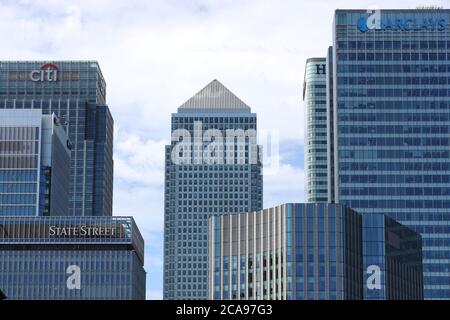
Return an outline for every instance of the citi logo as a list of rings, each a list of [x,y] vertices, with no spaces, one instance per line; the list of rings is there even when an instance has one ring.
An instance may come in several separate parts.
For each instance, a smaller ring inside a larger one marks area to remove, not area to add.
[[[40,70],[34,70],[30,72],[30,80],[36,82],[46,81],[51,82],[56,82],[58,78],[58,73],[59,69],[56,65],[49,63],[43,65]]]

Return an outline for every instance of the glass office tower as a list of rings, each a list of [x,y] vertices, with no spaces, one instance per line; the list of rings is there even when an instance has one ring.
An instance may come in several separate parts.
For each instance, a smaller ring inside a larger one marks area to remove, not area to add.
[[[0,217],[0,287],[10,300],[130,300],[145,299],[145,295],[144,244],[142,237],[132,217],[11,217]]]
[[[252,113],[249,107],[215,79],[180,107],[177,113],[172,114],[172,143],[166,147],[165,168],[164,274],[164,299],[208,299],[208,217],[213,214],[251,211],[261,209],[263,196],[262,165],[260,159],[260,148],[256,142],[256,131],[257,127],[256,114]]]
[[[383,215],[363,216],[344,205],[325,203],[289,203],[275,207],[249,213],[216,215],[210,218],[210,299],[305,300],[413,299],[423,299],[421,239],[419,234]],[[374,268],[378,268],[379,278],[373,283],[371,279]],[[375,283],[379,286],[370,286]]]
[[[418,233],[387,216],[376,213],[366,213],[361,215],[362,219],[363,263],[363,267],[366,272],[366,277],[374,272],[373,266],[379,267],[380,272],[381,284],[379,290],[368,285],[373,283],[367,277],[364,287],[364,299],[371,300],[412,300],[423,299],[424,295],[423,276],[423,269],[422,238]]]
[[[106,102],[106,85],[98,63],[94,61],[56,61],[52,62],[34,61],[0,61],[0,109],[38,109],[45,115],[56,114],[65,128],[72,144],[71,161],[71,180],[69,206],[69,214],[73,216],[112,216],[113,160],[113,120]]]
[[[425,298],[434,299],[450,299],[450,186],[450,20],[450,10],[433,9],[407,10],[385,10],[370,12],[363,10],[336,10],[333,31],[333,80],[334,130],[333,152],[335,168],[334,189],[335,201],[348,205],[359,212],[385,214],[412,228],[423,236],[423,251]]]
[[[311,58],[306,61],[303,89],[303,98],[306,110],[307,123],[306,134],[306,149],[305,160],[307,171],[307,198],[308,202],[328,202],[328,162],[327,137],[328,133],[327,128],[327,123],[328,119],[327,112],[327,90],[326,85],[327,81],[326,64],[326,58]]]
[[[69,212],[70,164],[71,145],[59,120],[55,115],[42,115],[41,110],[27,109],[0,109],[0,216],[67,216]]]

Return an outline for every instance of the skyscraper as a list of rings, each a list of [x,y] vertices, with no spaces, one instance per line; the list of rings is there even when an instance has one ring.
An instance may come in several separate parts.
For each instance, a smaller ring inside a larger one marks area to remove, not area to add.
[[[172,115],[172,143],[166,147],[165,166],[164,274],[164,299],[208,299],[208,216],[219,213],[235,213],[260,210],[263,202],[262,166],[259,154],[261,149],[256,143],[256,131],[257,127],[256,114],[252,113],[249,106],[244,103],[218,81],[214,80],[199,92],[178,108],[178,112]]]
[[[56,115],[42,115],[40,110],[30,109],[0,109],[0,216],[56,216],[61,215],[66,217],[69,213],[70,162],[70,150],[71,146],[66,134]]]
[[[327,63],[332,64],[333,76],[328,82],[328,89],[332,93],[333,99],[329,106],[333,108],[333,119],[331,125],[334,135],[329,141],[330,168],[334,170],[330,186],[333,192],[330,200],[345,204],[362,213],[385,214],[420,233],[423,239],[423,250],[425,299],[450,299],[450,243],[448,236],[450,229],[450,140],[450,62],[450,10],[438,9],[409,9],[405,10],[336,10],[333,27],[333,51]]]
[[[69,215],[82,216],[110,216],[112,212],[113,162],[113,120],[106,102],[106,85],[98,63],[94,61],[56,61],[52,62],[34,61],[0,61],[0,109],[38,109],[45,115],[55,114],[65,128],[72,144],[70,176],[71,181],[69,204]]]
[[[307,123],[306,132],[306,150],[305,154],[307,170],[307,198],[308,202],[326,202],[328,198],[327,178],[328,174],[327,159],[328,161],[327,138],[327,123],[328,119],[327,112],[327,92],[326,85],[327,81],[326,66],[326,58],[311,58],[306,61],[303,89],[303,98],[306,110]]]
[[[210,218],[210,299],[265,300],[350,300],[373,299],[423,299],[422,262],[422,247],[420,235],[385,215],[371,214],[362,215],[348,207],[343,205],[327,203],[288,203],[271,208],[249,213],[215,215]]]
[[[0,218],[0,287],[9,299],[14,300],[145,300],[146,274],[144,268],[144,241],[132,217],[30,217],[8,216]]]

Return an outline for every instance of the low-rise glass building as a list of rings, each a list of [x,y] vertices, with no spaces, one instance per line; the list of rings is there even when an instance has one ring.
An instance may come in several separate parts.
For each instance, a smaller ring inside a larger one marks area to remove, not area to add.
[[[0,217],[0,287],[9,299],[45,300],[50,299],[62,300],[71,299],[81,300],[86,299],[112,299],[116,300],[145,299],[145,286],[146,274],[144,268],[144,241],[132,217]]]
[[[209,289],[210,299],[305,300],[393,299],[423,299],[423,294],[421,236],[410,229],[383,215],[373,215],[365,217],[348,207],[339,204],[319,203],[290,203],[259,211],[237,214],[229,214],[212,216],[209,221],[210,243]]]

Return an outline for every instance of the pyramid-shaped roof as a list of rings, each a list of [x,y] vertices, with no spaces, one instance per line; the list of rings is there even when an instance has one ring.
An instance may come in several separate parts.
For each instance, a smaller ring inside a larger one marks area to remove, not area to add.
[[[223,110],[229,112],[229,111],[250,112],[250,107],[241,100],[217,80],[214,80],[178,108],[181,111],[194,110],[217,111]]]

